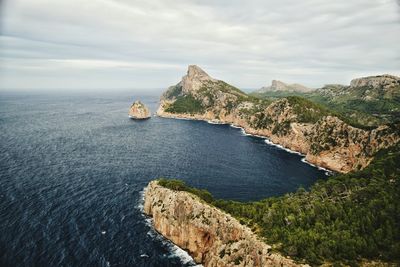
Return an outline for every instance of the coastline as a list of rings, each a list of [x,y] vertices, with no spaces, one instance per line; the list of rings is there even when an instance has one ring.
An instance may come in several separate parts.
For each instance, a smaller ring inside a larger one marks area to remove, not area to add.
[[[233,128],[240,129],[245,136],[250,136],[255,137],[262,138],[266,144],[276,147],[289,153],[298,155],[302,157],[301,160],[302,162],[320,170],[324,171],[328,176],[333,174],[338,171],[331,169],[326,166],[321,166],[315,163],[313,163],[307,160],[307,155],[299,151],[294,150],[284,146],[278,143],[273,142],[268,136],[256,134],[251,133],[246,131],[245,127],[231,123],[222,121],[215,119],[211,120],[204,118],[200,118],[192,116],[194,115],[189,115],[189,119],[188,117],[177,116],[170,113],[162,112],[158,111],[155,115],[162,118],[173,119],[184,120],[199,121],[203,121],[210,124],[217,125],[228,125]]]
[[[197,264],[192,256],[185,250],[166,237],[154,227],[154,221],[152,217],[146,214],[144,209],[145,199],[146,193],[148,189],[148,185],[139,192],[140,198],[138,203],[136,207],[141,213],[146,225],[150,227],[150,229],[147,234],[153,238],[158,240],[167,246],[168,249],[171,254],[176,256],[180,259],[183,264],[190,264],[194,267],[204,267],[200,264]],[[141,257],[148,257],[148,254],[142,254]]]
[[[144,192],[144,213],[153,218],[149,221],[153,224],[154,229],[173,244],[189,254],[196,263],[206,266],[286,266],[295,267],[300,266],[305,267],[310,265],[304,263],[300,263],[279,253],[271,251],[272,247],[266,243],[248,227],[242,224],[236,219],[229,214],[206,202],[195,195],[186,191],[174,190],[159,185],[157,179],[149,183]]]

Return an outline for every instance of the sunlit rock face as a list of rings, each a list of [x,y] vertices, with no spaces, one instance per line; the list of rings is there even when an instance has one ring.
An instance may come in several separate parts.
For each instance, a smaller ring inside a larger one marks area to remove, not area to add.
[[[144,104],[139,101],[135,101],[131,106],[128,114],[131,119],[147,119],[151,117],[151,115],[150,111]]]
[[[296,263],[292,260],[276,253],[271,252],[271,247],[262,241],[247,227],[239,223],[236,219],[222,211],[206,203],[196,196],[184,191],[175,191],[158,185],[157,181],[151,181],[147,188],[145,194],[144,212],[153,218],[153,223],[156,230],[164,236],[180,247],[188,251],[197,263],[202,263],[205,267],[216,266],[285,266],[289,267],[296,266],[305,266]]]

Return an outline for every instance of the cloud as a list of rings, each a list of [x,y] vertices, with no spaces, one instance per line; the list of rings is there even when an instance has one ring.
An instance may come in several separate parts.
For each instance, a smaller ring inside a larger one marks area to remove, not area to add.
[[[151,1],[135,0],[93,0],[89,1],[71,0],[9,0],[3,3],[0,61],[0,88],[25,87],[47,87],[56,88],[66,84],[63,80],[70,80],[71,75],[77,78],[69,85],[94,88],[101,86],[150,88],[155,87],[163,88],[178,81],[185,71],[188,64],[199,64],[212,75],[244,88],[258,88],[276,79],[317,87],[327,83],[347,83],[355,76],[385,73],[400,74],[400,37],[399,2],[395,0],[366,1],[362,0],[328,2],[321,0],[274,0],[270,1],[256,0],[247,1],[231,0],[214,1],[208,0],[155,0]],[[19,77],[24,77],[24,84]]]

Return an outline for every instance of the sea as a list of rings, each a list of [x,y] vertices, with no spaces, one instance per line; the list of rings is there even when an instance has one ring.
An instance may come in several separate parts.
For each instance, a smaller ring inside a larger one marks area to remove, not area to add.
[[[141,100],[155,113],[160,94],[134,90],[111,90],[103,93],[55,92],[0,92],[0,266],[196,266],[195,262],[187,253],[164,238],[153,229],[150,219],[143,214],[143,191],[149,181],[162,177],[182,179],[192,186],[207,189],[217,198],[245,201],[252,201],[296,191],[300,186],[308,188],[319,179],[327,179],[327,172],[305,162],[302,155],[285,150],[263,138],[248,135],[240,128],[201,121],[170,119],[154,116],[149,120],[136,121],[128,118],[128,110],[133,100]]]

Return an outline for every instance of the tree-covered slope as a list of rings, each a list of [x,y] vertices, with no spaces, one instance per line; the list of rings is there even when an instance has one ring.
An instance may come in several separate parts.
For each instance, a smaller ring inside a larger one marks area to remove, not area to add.
[[[253,202],[240,202],[225,200],[214,200],[208,192],[191,188],[179,181],[171,181],[163,180],[162,185],[175,190],[184,190],[194,193],[207,202],[227,212],[249,226],[269,244],[273,244],[275,250],[299,259],[304,259],[309,263],[317,265],[327,262],[341,264],[358,265],[361,260],[377,260],[385,262],[392,262],[399,264],[400,258],[400,146],[388,150],[380,151],[374,160],[368,167],[361,171],[333,176],[326,180],[320,180],[308,191],[300,188],[297,192]]]

